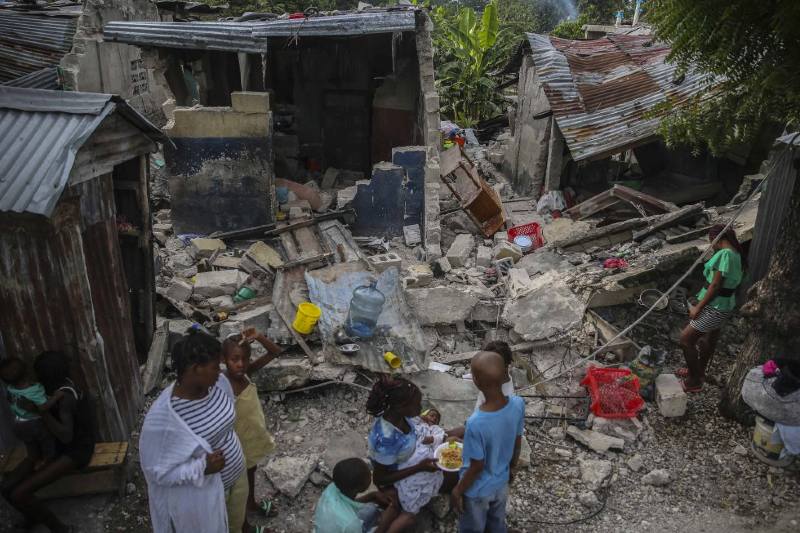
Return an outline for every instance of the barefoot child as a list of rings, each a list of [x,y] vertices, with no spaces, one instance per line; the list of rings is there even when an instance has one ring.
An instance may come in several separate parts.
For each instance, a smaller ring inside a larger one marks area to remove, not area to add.
[[[254,328],[248,328],[243,333],[228,337],[222,344],[223,358],[227,368],[226,373],[234,392],[236,417],[234,428],[240,440],[245,457],[249,492],[245,494],[235,486],[228,502],[229,528],[231,533],[241,531],[245,533],[251,530],[246,519],[246,513],[262,511],[269,516],[270,511],[269,502],[265,502],[261,507],[254,500],[254,481],[256,465],[274,449],[274,439],[267,431],[264,415],[255,386],[248,377],[269,363],[281,353],[281,348]],[[269,352],[255,361],[250,362],[251,350],[250,343],[256,340]]]
[[[382,533],[390,531],[392,524],[401,512],[395,500],[386,494],[377,491],[358,497],[371,486],[372,478],[370,468],[364,460],[356,458],[342,460],[333,468],[333,481],[322,494],[317,504],[314,517],[314,533],[364,533],[369,532]]]
[[[459,482],[452,492],[451,501],[454,509],[460,514],[459,529],[460,533],[481,533],[488,531],[495,533],[505,533],[506,502],[511,469],[515,467],[519,457],[524,423],[524,400],[516,396],[505,397],[502,389],[507,373],[502,356],[496,353],[481,351],[473,357],[471,367],[474,383],[486,397],[486,402],[470,416],[467,422],[463,446],[463,464]]]

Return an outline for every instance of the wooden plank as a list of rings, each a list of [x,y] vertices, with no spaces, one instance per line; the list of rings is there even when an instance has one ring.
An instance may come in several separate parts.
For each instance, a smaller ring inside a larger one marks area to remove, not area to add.
[[[636,358],[641,348],[636,343],[626,336],[622,336],[612,344],[608,346],[600,353],[604,353],[610,351],[616,354],[623,361],[630,361]],[[590,310],[586,315],[589,322],[595,325],[598,331],[601,340],[604,344],[619,334],[619,330],[606,321],[595,312]]]
[[[656,232],[679,223],[689,218],[699,216],[703,210],[703,203],[697,203],[682,208],[678,210],[659,217],[646,228],[633,233],[633,239],[639,241]]]
[[[293,329],[291,317],[295,315],[296,309],[290,298],[290,294],[295,285],[299,283],[305,284],[305,270],[302,266],[286,269],[277,270],[273,287],[273,295],[272,302],[277,313],[297,343],[303,350],[308,357],[312,360],[316,357],[315,353],[310,349],[302,336]]]
[[[618,198],[626,201],[630,203],[637,203],[649,207],[654,211],[666,213],[673,212],[679,210],[678,206],[673,203],[662,200],[653,196],[622,185],[614,185],[611,194]]]
[[[151,344],[145,368],[142,376],[143,390],[143,394],[149,394],[154,388],[160,384],[163,370],[168,351],[169,339],[169,322],[167,319],[155,333]]]
[[[461,162],[462,156],[461,149],[457,146],[453,146],[453,147],[440,153],[440,176],[446,176],[454,172]]]
[[[322,255],[323,251],[318,239],[312,227],[303,227],[293,231],[294,239],[298,246],[300,257],[305,258]]]
[[[668,236],[666,240],[668,244],[676,244],[685,242],[706,237],[711,226],[704,226],[704,227],[695,229],[684,233],[680,233],[673,236]]]
[[[574,219],[584,218],[593,214],[612,205],[618,201],[618,199],[613,198],[611,193],[612,189],[608,189],[564,211],[564,214]]]
[[[298,259],[294,261],[286,263],[277,267],[278,270],[288,269],[300,266],[318,262],[326,262],[332,259],[334,259],[335,253],[331,252]]]

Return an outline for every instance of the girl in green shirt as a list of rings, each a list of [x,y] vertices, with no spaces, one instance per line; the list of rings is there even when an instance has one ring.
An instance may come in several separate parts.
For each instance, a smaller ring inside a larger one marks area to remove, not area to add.
[[[736,305],[735,292],[743,277],[742,248],[732,228],[725,231],[725,225],[715,225],[709,231],[709,238],[712,242],[722,232],[722,236],[714,246],[714,255],[705,263],[703,274],[708,284],[697,295],[698,303],[690,308],[689,315],[690,321],[683,330],[680,341],[687,367],[676,372],[683,380],[684,389],[688,392],[700,392],[705,380],[705,372],[717,345],[721,329],[729,318]]]

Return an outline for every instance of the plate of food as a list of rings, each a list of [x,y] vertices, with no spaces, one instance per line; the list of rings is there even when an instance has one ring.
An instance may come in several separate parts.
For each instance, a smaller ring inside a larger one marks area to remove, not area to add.
[[[449,472],[456,472],[460,470],[463,464],[463,459],[462,455],[463,445],[461,442],[446,442],[438,446],[434,452],[434,456],[437,462],[437,465],[441,470]]]

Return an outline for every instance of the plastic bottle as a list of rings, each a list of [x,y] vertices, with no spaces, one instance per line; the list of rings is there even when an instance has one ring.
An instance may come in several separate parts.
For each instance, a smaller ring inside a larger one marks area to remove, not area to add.
[[[377,282],[374,282],[369,285],[359,286],[354,289],[353,294],[350,304],[346,328],[347,333],[352,336],[367,339],[372,337],[385,301],[385,296],[376,288]]]

